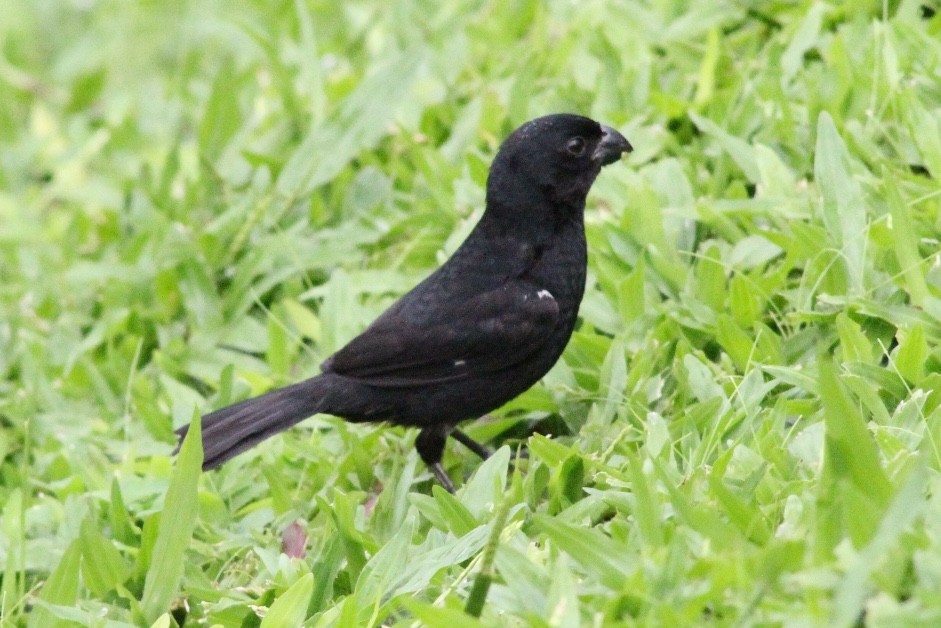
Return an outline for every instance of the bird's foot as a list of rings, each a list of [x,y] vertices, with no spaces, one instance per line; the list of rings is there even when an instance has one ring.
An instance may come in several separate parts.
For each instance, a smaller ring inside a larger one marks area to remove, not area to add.
[[[455,494],[456,490],[454,485],[439,461],[430,465],[429,466],[439,483],[451,494]]]

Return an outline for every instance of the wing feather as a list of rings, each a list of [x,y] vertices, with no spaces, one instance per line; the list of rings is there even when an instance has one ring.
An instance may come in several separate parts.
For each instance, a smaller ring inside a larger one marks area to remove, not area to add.
[[[497,288],[446,304],[411,300],[402,307],[393,306],[360,335],[322,364],[323,371],[356,378],[375,386],[402,387],[460,380],[514,366],[539,349],[559,322],[559,305],[550,293],[524,281],[510,281]]]

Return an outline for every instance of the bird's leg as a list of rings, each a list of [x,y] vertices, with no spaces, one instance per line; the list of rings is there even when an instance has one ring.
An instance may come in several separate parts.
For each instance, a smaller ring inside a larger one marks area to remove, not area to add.
[[[442,457],[449,429],[436,426],[421,429],[415,441],[416,449],[419,455],[445,489],[451,493],[455,493],[455,487],[441,464]]]
[[[487,460],[492,453],[488,448],[473,440],[462,431],[456,428],[449,435],[476,454],[483,460]]]
[[[429,467],[439,482],[449,493],[454,494],[456,493],[456,489],[440,462],[430,465]]]

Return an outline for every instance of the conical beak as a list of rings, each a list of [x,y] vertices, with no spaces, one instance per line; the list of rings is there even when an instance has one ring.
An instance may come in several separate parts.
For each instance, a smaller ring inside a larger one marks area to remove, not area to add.
[[[605,125],[601,125],[603,135],[592,156],[593,161],[600,161],[601,165],[604,166],[618,161],[623,153],[627,153],[632,152],[633,148],[627,139],[616,130]]]

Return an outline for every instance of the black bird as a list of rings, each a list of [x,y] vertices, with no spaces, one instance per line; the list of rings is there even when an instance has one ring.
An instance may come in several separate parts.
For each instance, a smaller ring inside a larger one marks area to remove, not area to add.
[[[416,450],[444,487],[453,492],[453,486],[440,463],[449,434],[485,459],[489,452],[455,427],[461,422],[478,417],[506,403],[536,383],[556,362],[571,337],[585,286],[587,255],[583,216],[587,193],[602,167],[616,161],[633,146],[616,130],[579,115],[557,114],[532,120],[518,128],[501,146],[488,174],[485,212],[469,236],[446,263],[393,304],[364,331],[323,363],[321,375],[209,413],[203,417],[204,469],[211,469],[267,438],[316,413],[329,413],[353,422],[384,422],[419,427]],[[189,428],[178,429],[181,439]]]

